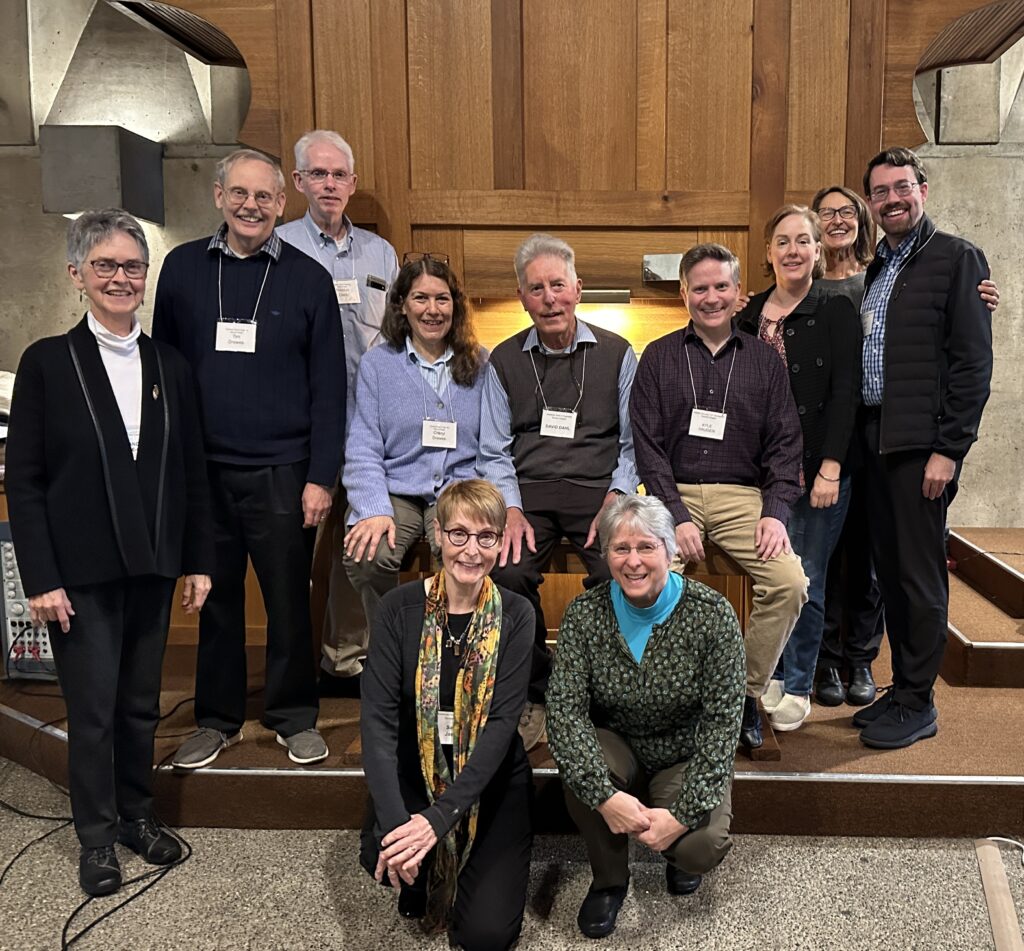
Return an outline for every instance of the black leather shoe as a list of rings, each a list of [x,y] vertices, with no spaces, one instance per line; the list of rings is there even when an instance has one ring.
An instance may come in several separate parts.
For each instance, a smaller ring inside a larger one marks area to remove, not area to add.
[[[850,668],[849,682],[847,693],[847,703],[854,706],[865,706],[872,703],[876,699],[877,689],[869,666],[859,666]]]
[[[761,718],[759,712],[757,699],[747,696],[744,700],[743,716],[740,734],[740,742],[748,751],[760,747],[763,743]]]
[[[102,847],[83,847],[80,852],[79,873],[80,886],[85,893],[91,896],[101,896],[113,893],[121,887],[122,877],[120,866],[113,845]]]
[[[618,914],[628,891],[628,885],[599,889],[590,888],[580,908],[577,918],[578,925],[583,935],[590,938],[603,938],[614,930]]]
[[[689,874],[669,864],[666,867],[666,881],[668,893],[672,895],[690,895],[698,889],[702,881],[702,876],[698,874]]]
[[[121,820],[118,836],[118,841],[137,853],[148,863],[161,866],[171,864],[181,858],[181,848],[179,842],[151,816],[134,820]]]
[[[840,677],[838,669],[834,667],[820,669],[815,687],[815,700],[822,705],[832,707],[840,705],[846,700],[846,690]]]

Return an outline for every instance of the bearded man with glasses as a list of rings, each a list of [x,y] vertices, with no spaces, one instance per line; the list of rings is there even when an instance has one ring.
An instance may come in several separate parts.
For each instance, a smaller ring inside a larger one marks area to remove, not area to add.
[[[261,153],[243,148],[219,162],[213,200],[226,219],[216,235],[180,245],[166,257],[159,280],[153,320],[153,337],[177,347],[191,364],[201,397],[216,546],[215,595],[208,599],[200,621],[195,708],[198,731],[184,743],[172,761],[177,768],[197,768],[211,764],[224,748],[240,740],[246,705],[245,576],[250,558],[259,581],[267,613],[267,653],[263,725],[274,732],[294,763],[312,763],[326,758],[328,750],[316,727],[318,705],[309,608],[309,579],[316,529],[326,517],[341,464],[346,402],[345,351],[333,288],[322,267],[273,234],[284,205],[284,179],[278,164]]]

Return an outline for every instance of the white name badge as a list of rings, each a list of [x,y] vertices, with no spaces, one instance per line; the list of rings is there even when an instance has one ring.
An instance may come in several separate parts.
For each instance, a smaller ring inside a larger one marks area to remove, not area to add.
[[[257,325],[255,321],[226,321],[222,320],[217,323],[216,336],[216,350],[227,352],[254,353],[256,349],[256,337]]]
[[[457,444],[457,424],[453,421],[446,421],[424,420],[422,424],[422,434],[421,443],[422,447],[454,449]]]
[[[438,711],[438,735],[440,744],[445,745],[453,745],[454,713],[450,711]]]
[[[861,313],[860,317],[861,319],[863,336],[865,337],[869,336],[873,328],[874,316],[874,310],[869,310]]]
[[[692,412],[689,430],[689,435],[708,439],[723,440],[727,414],[694,408]]]
[[[360,296],[358,282],[354,279],[346,280],[333,280],[337,301],[339,305],[346,304],[360,304]]]
[[[560,410],[545,408],[542,413],[540,432],[542,436],[570,439],[574,437],[577,415],[576,411],[568,410]]]

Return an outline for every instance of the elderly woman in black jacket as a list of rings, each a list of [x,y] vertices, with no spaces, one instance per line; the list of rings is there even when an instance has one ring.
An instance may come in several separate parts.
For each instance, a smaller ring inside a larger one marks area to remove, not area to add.
[[[75,287],[89,300],[89,311],[69,333],[37,341],[24,352],[16,375],[7,446],[6,489],[15,551],[33,622],[46,625],[67,709],[70,798],[81,849],[79,872],[81,886],[90,896],[110,893],[122,885],[114,841],[123,843],[152,864],[168,865],[180,858],[180,844],[152,815],[153,740],[158,720],[162,660],[176,578],[185,574],[183,605],[187,612],[200,610],[210,589],[213,549],[201,427],[190,370],[178,353],[142,334],[135,313],[144,296],[148,266],[148,245],[138,221],[119,209],[83,213],[68,229],[68,272]]]
[[[768,342],[785,362],[802,427],[804,449],[801,479],[805,494],[794,506],[788,527],[793,551],[800,555],[809,583],[808,598],[762,701],[774,729],[784,731],[799,729],[810,712],[810,697],[823,625],[824,587],[829,559],[838,541],[849,500],[849,477],[844,467],[859,399],[861,371],[860,326],[853,305],[845,295],[826,296],[814,280],[824,274],[820,225],[817,215],[804,206],[785,205],[773,214],[765,229],[768,271],[775,276],[775,285],[752,298],[737,318],[737,327]]]

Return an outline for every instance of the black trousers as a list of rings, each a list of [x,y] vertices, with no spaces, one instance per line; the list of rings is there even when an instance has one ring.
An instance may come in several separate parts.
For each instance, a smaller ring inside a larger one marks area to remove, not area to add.
[[[261,590],[267,614],[267,638],[263,725],[286,737],[315,726],[318,713],[315,661],[312,646],[310,607],[310,578],[315,528],[304,529],[301,497],[305,484],[306,462],[280,466],[242,467],[210,463],[208,469],[213,502],[216,561],[213,586],[200,617],[195,706],[197,724],[234,735],[242,726],[246,711],[245,590],[247,559],[251,559]]]
[[[877,657],[884,632],[883,603],[872,560],[864,474],[854,473],[848,511],[840,539],[829,563],[826,584],[824,629],[817,662],[818,668],[870,666]]]
[[[879,454],[879,417],[869,409],[861,409],[858,428],[865,457],[866,501],[874,562],[885,607],[886,626],[892,652],[894,700],[914,710],[924,710],[932,703],[933,687],[940,668],[947,638],[948,578],[945,546],[946,512],[956,493],[960,466],[956,467],[954,477],[938,500],[927,500],[922,493],[923,472],[931,451],[919,450]]]
[[[512,564],[511,557],[504,568],[496,567],[491,574],[495,582],[528,598],[534,608],[536,621],[528,700],[543,704],[553,659],[546,645],[547,626],[542,609],[539,588],[543,581],[542,569],[546,568],[555,547],[564,536],[580,556],[589,572],[583,586],[589,588],[611,577],[596,538],[592,548],[584,548],[591,522],[601,507],[607,492],[606,488],[589,488],[560,480],[540,483],[520,483],[520,489],[524,514],[534,531],[536,552],[532,554],[524,543],[519,564]]]
[[[146,576],[65,590],[75,612],[67,635],[56,622],[47,625],[68,717],[69,790],[76,832],[83,847],[111,846],[116,840],[119,817],[129,820],[145,817],[152,812],[152,772],[154,737],[159,718],[161,672],[175,579]]]

